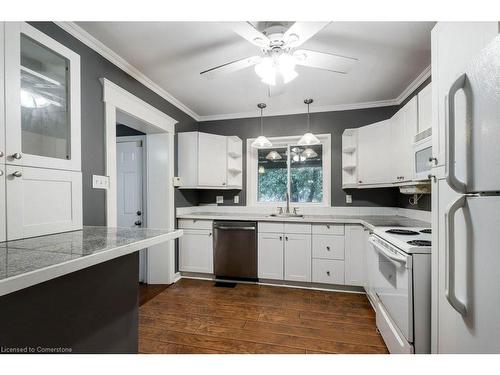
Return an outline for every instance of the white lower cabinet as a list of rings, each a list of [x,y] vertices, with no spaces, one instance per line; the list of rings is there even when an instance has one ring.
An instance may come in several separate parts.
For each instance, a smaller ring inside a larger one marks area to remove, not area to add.
[[[312,254],[313,258],[328,259],[332,259],[343,260],[345,248],[344,247],[344,236],[332,235],[314,235],[312,238]]]
[[[294,281],[311,282],[311,234],[285,234],[284,269],[284,280]]]
[[[366,246],[368,242],[369,233],[362,225],[346,225],[345,230],[345,245],[347,250],[345,253],[345,284],[355,286],[365,286],[366,272],[365,266],[366,262]]]
[[[7,223],[7,239],[11,240],[73,230],[82,229],[82,176],[81,172],[6,165],[6,171]]]
[[[344,284],[344,261],[340,260],[320,259],[312,259],[312,281],[318,283],[340,284]]]
[[[283,261],[284,249],[283,234],[279,233],[260,233],[258,236],[258,277],[264,279],[283,280],[284,265]]]
[[[5,192],[5,165],[0,165],[0,221],[0,242],[6,241],[6,217],[5,212],[6,207]],[[2,26],[0,22],[0,27]]]
[[[179,270],[186,272],[213,273],[213,239],[211,230],[206,230],[184,229],[184,234],[179,239]]]

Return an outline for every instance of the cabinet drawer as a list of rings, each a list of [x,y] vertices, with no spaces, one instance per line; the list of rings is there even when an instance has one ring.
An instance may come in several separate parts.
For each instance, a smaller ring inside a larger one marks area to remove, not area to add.
[[[343,235],[344,233],[344,225],[342,224],[316,224],[312,225],[312,233],[315,234],[322,234],[339,235]]]
[[[331,259],[344,260],[344,236],[317,235],[313,236],[312,244],[313,252],[312,250],[313,258]]]
[[[258,225],[258,232],[261,233],[283,233],[284,231],[284,223],[282,222],[259,222]]]
[[[179,219],[178,222],[178,228],[181,229],[189,229],[212,230],[212,227],[213,221],[211,220],[187,219]]]
[[[312,266],[312,281],[319,283],[340,284],[344,284],[344,261],[338,260],[313,259]]]
[[[311,234],[311,224],[293,223],[289,223],[285,222],[284,225],[284,232],[287,233],[307,234]]]

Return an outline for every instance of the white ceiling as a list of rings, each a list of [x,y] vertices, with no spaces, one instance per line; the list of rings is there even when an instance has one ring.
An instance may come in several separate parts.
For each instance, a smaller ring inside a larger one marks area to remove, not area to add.
[[[233,32],[229,24],[224,22],[77,22],[79,26],[123,58],[203,120],[222,118],[242,117],[258,115],[257,103],[265,102],[269,105],[266,114],[300,113],[306,110],[303,100],[308,97],[313,98],[312,111],[394,104],[430,64],[430,33],[434,22],[333,22],[300,47],[358,58],[359,62],[345,75],[298,66],[299,77],[287,85],[284,94],[271,98],[267,97],[267,86],[260,82],[252,67],[211,81],[199,75],[201,71],[235,60],[258,54],[257,48]]]

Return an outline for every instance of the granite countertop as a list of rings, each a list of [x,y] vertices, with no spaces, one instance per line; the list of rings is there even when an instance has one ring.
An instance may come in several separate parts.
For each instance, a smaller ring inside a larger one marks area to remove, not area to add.
[[[199,212],[195,213],[177,215],[177,219],[236,220],[250,220],[257,221],[280,222],[334,223],[355,224],[361,224],[372,230],[376,227],[388,226],[401,227],[429,227],[432,225],[428,222],[409,218],[403,216],[391,215],[305,215],[301,218],[279,217],[272,217],[266,214],[252,213],[229,213],[207,212]]]
[[[87,226],[80,230],[0,243],[0,296],[100,263],[182,236],[182,230],[171,231],[158,229],[136,228],[116,228]]]

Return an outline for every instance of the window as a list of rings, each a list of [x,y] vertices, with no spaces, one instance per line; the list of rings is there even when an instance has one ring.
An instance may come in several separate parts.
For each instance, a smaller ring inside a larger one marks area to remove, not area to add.
[[[269,138],[274,146],[270,148],[254,149],[249,146],[253,140],[248,140],[247,173],[248,189],[247,193],[249,205],[276,205],[286,202],[286,194],[289,194],[290,202],[296,205],[320,205],[329,206],[330,176],[330,135],[318,136],[322,144],[310,146],[298,146],[297,142],[300,137],[291,137]]]

